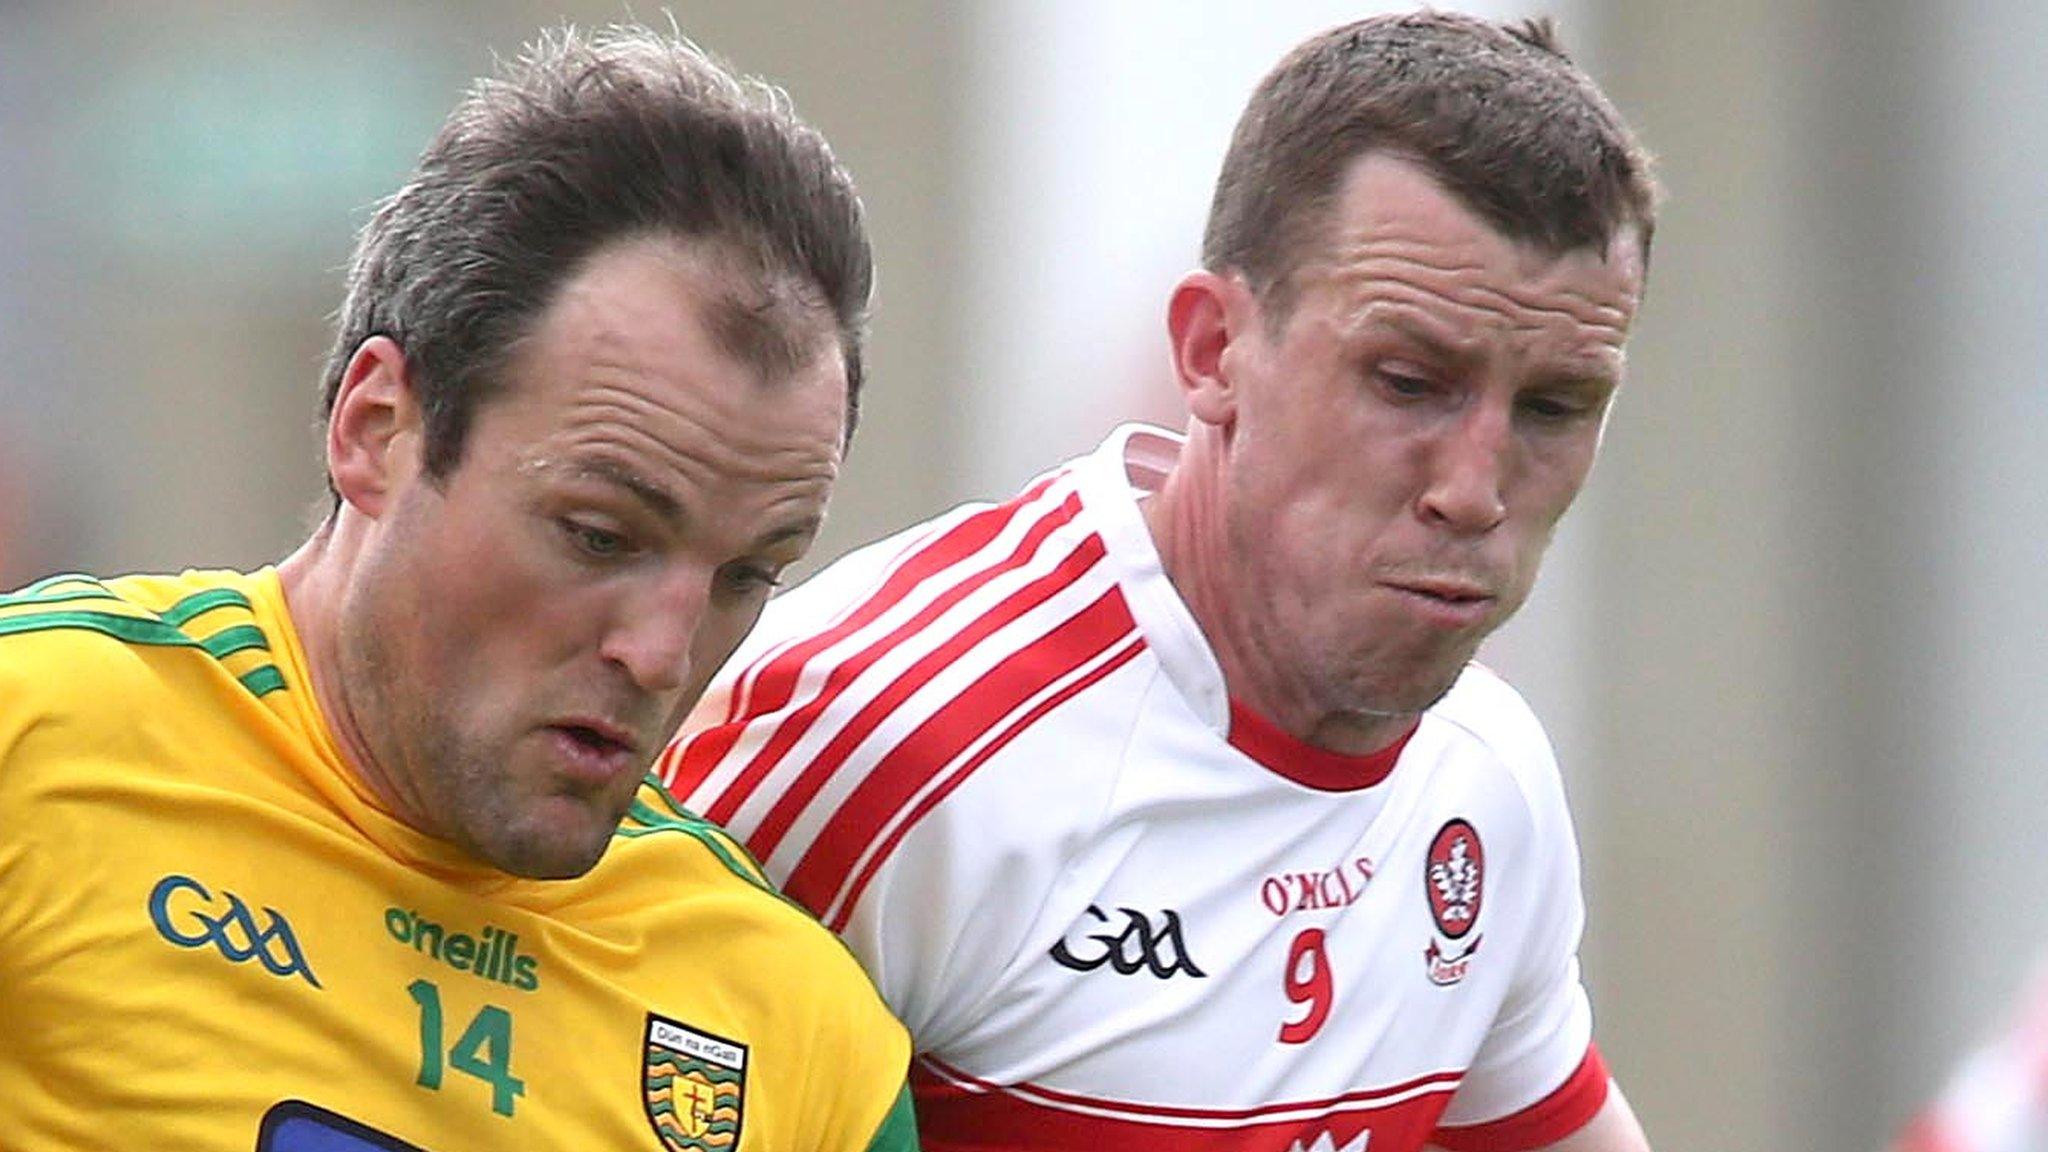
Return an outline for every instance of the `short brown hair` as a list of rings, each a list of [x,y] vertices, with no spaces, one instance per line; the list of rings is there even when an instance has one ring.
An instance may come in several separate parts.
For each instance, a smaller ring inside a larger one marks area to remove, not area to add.
[[[1601,90],[1562,52],[1549,19],[1508,26],[1452,13],[1424,12],[1369,18],[1330,30],[1296,47],[1261,81],[1238,123],[1220,174],[1204,239],[1203,262],[1212,272],[1239,271],[1278,314],[1291,306],[1292,276],[1317,237],[1348,165],[1367,152],[1389,152],[1420,162],[1452,194],[1503,235],[1558,253],[1607,245],[1626,225],[1634,225],[1647,261],[1658,194],[1647,154]]]
[[[478,81],[432,139],[408,183],[379,206],[359,237],[325,374],[323,411],[331,412],[345,367],[361,342],[380,333],[400,344],[412,364],[425,424],[425,468],[443,477],[459,462],[476,410],[501,388],[505,362],[558,292],[600,250],[644,235],[713,240],[763,303],[749,324],[730,307],[712,318],[722,340],[769,371],[789,356],[791,333],[780,331],[807,311],[827,311],[836,324],[848,382],[846,435],[851,436],[862,382],[861,354],[873,277],[872,256],[857,191],[820,134],[796,118],[785,94],[761,81],[737,75],[686,40],[630,25],[585,34],[568,27],[543,36],[496,77]]]

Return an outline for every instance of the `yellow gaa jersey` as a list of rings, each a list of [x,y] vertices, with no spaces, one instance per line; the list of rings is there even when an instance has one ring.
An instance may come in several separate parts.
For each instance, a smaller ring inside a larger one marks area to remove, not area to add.
[[[394,820],[346,768],[318,711],[275,571],[116,578],[57,577],[0,599],[0,1147],[12,1152],[153,1147],[244,1152],[531,1149],[723,1152],[894,1152],[916,1148],[904,1085],[909,1042],[849,953],[824,928],[771,890],[739,847],[648,783],[597,868],[575,881],[530,881],[496,872]]]

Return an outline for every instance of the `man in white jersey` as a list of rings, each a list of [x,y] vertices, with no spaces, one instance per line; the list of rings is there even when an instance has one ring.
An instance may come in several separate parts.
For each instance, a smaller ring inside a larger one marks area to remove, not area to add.
[[[789,892],[846,937],[914,1035],[920,1124],[929,1148],[1644,1152],[1648,1144],[1595,1048],[1575,954],[1583,918],[1575,838],[1547,738],[1518,695],[1469,658],[1527,595],[1552,532],[1591,468],[1643,284],[1656,198],[1646,156],[1603,95],[1558,49],[1547,23],[1510,28],[1447,13],[1368,19],[1305,42],[1261,82],[1225,159],[1199,269],[1175,287],[1166,313],[1172,360],[1191,414],[1185,436],[1134,425],[1000,505],[965,507],[854,554],[775,603],[660,767],[688,806],[733,828]]]

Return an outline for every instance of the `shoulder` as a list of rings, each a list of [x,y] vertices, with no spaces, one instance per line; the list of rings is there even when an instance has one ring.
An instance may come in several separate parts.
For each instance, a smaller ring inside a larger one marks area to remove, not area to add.
[[[679,875],[697,886],[742,894],[778,895],[758,864],[738,842],[722,828],[682,806],[674,796],[651,779],[643,782],[615,832],[605,863],[613,888],[650,884],[662,888],[672,887]],[[630,866],[614,867],[614,860]]]
[[[1446,743],[1464,759],[1475,759],[1491,765],[1510,776],[1527,806],[1539,812],[1562,810],[1564,801],[1560,772],[1551,743],[1538,717],[1520,694],[1499,675],[1477,663],[1468,665],[1452,688],[1425,716],[1445,729]]]
[[[0,681],[17,707],[25,701],[87,709],[118,707],[131,714],[139,693],[160,697],[172,688],[162,675],[162,660],[208,669],[224,666],[256,691],[278,675],[265,657],[270,643],[255,621],[252,598],[261,595],[252,578],[235,572],[192,571],[174,576],[136,575],[103,580],[81,574],[52,577],[0,598]]]
[[[770,603],[753,632],[716,677],[662,763],[663,779],[681,794],[701,799],[699,787],[729,755],[748,759],[764,749],[779,762],[787,746],[808,737],[802,756],[814,766],[819,745],[829,746],[822,772],[849,758],[881,755],[912,731],[946,744],[964,723],[986,727],[1022,683],[1058,679],[1065,667],[1084,664],[1097,649],[1134,631],[1127,606],[1112,596],[1114,579],[1100,563],[1103,547],[1084,519],[1069,474],[1055,471],[1006,504],[969,504],[848,555]],[[711,805],[705,813],[722,824],[731,818],[730,806]],[[872,720],[882,729],[873,741],[860,738]]]
[[[766,1058],[799,1058],[837,1070],[842,1095],[872,1080],[891,1092],[900,1084],[910,1053],[910,1038],[848,946],[809,913],[782,895],[734,838],[686,810],[655,785],[644,785],[603,863],[585,880],[597,882],[590,907],[649,945],[641,949],[644,980],[667,990],[708,989],[741,1012],[730,1025]]]
[[[690,932],[717,931],[737,970],[757,971],[766,982],[778,971],[800,981],[789,990],[797,999],[842,1000],[851,1005],[868,1003],[879,1010],[879,997],[847,947],[807,911],[786,897],[767,877],[760,866],[733,835],[684,808],[675,798],[651,781],[643,785],[614,836],[609,854],[592,877],[601,883],[603,901],[630,914],[645,910],[650,934],[686,927]]]
[[[171,610],[183,599],[175,583],[164,578],[131,576],[105,581],[85,575],[54,576],[0,598],[0,674],[17,706],[26,698],[54,704],[67,700],[108,702],[119,698],[116,693],[143,687],[148,681],[145,653],[199,648],[199,641],[181,627],[185,619]]]
[[[1468,664],[1447,694],[1428,710],[1428,716],[1455,726],[1471,739],[1480,742],[1506,758],[1522,759],[1539,750],[1546,759],[1549,753],[1548,739],[1538,718],[1519,692],[1492,670],[1479,663]]]
[[[764,639],[780,635],[814,633],[858,620],[872,620],[909,605],[930,603],[942,590],[975,588],[1025,573],[1043,574],[1090,532],[1069,471],[1054,471],[1005,502],[969,502],[847,554],[770,604],[748,650],[759,653]]]

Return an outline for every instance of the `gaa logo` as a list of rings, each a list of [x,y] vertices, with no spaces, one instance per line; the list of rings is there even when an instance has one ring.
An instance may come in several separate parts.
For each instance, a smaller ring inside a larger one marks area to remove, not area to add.
[[[160,935],[169,943],[191,950],[210,946],[231,963],[239,964],[254,959],[273,975],[281,977],[300,976],[315,989],[321,986],[302,953],[287,919],[274,908],[264,907],[265,921],[261,923],[242,898],[224,890],[217,898],[201,883],[187,876],[171,873],[160,880],[152,890],[148,904],[150,917]]]
[[[1055,962],[1072,970],[1086,972],[1108,965],[1120,975],[1132,975],[1144,969],[1161,980],[1182,973],[1194,978],[1206,978],[1206,973],[1192,960],[1182,935],[1182,926],[1177,911],[1168,908],[1162,912],[1163,925],[1155,928],[1145,913],[1129,908],[1117,909],[1126,919],[1121,931],[1090,933],[1087,937],[1099,950],[1092,955],[1078,955],[1063,938],[1055,942],[1049,953]],[[1098,923],[1107,924],[1109,919],[1098,906],[1090,904],[1085,912]]]

